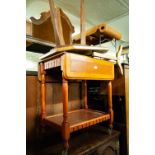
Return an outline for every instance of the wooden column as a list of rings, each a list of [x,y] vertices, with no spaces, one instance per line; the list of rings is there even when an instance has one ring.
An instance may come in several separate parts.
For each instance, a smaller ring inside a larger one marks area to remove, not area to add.
[[[88,109],[87,98],[87,82],[88,81],[84,80],[84,103],[85,109]]]
[[[45,86],[45,77],[44,64],[42,63],[40,63],[40,67],[41,81],[41,119],[43,119],[46,115],[46,106],[45,108],[46,104],[45,89],[46,89]]]
[[[86,44],[86,36],[85,25],[85,21],[84,8],[84,0],[80,0],[80,32],[81,40],[81,44],[84,45]]]
[[[110,115],[109,127],[112,128],[113,127],[113,123],[114,117],[112,103],[112,83],[110,80],[108,83],[108,108]]]
[[[68,120],[68,82],[64,77],[62,73],[62,89],[63,105],[63,116],[62,131],[62,135],[64,142],[64,148],[67,149],[69,148],[69,144],[68,141],[70,137],[70,126]]]

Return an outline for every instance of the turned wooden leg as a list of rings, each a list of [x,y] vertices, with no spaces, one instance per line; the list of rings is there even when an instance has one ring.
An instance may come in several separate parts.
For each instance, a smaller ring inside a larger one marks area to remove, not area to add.
[[[41,81],[41,120],[43,120],[43,119],[46,115],[46,110],[45,105],[46,105],[45,90],[45,75],[44,64],[42,63],[40,63],[40,67]]]
[[[62,131],[62,135],[64,142],[64,148],[67,150],[69,148],[69,144],[68,141],[70,137],[70,126],[68,120],[68,82],[62,75],[62,87],[63,103],[63,116]]]
[[[108,110],[110,114],[109,128],[110,126],[111,130],[113,127],[113,123],[114,117],[112,103],[112,83],[110,80],[108,83]]]
[[[87,82],[88,81],[84,80],[84,103],[85,109],[88,109],[87,98]]]

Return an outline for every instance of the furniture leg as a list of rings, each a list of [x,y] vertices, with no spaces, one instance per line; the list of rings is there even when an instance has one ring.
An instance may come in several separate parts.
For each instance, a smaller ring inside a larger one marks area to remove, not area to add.
[[[44,64],[42,63],[40,63],[40,67],[41,79],[41,120],[43,120],[43,119],[46,115],[46,110],[45,105],[46,105],[45,90],[45,75]]]
[[[86,36],[85,25],[85,21],[84,8],[84,0],[80,0],[80,31],[81,41],[81,45],[85,45],[86,43]]]
[[[112,103],[112,83],[110,80],[108,83],[108,110],[110,114],[110,117],[109,126],[111,130],[113,127],[113,123],[114,117]]]
[[[63,76],[62,74],[62,88],[63,104],[63,116],[62,131],[62,135],[64,142],[64,146],[65,150],[68,150],[69,146],[68,141],[70,137],[70,125],[68,121],[68,82]]]
[[[50,9],[51,19],[53,25],[55,40],[56,45],[65,45],[65,41],[64,40],[62,26],[60,13],[60,9],[55,6],[54,0],[49,0]]]
[[[87,82],[88,81],[84,80],[84,103],[85,109],[88,109],[87,98]]]

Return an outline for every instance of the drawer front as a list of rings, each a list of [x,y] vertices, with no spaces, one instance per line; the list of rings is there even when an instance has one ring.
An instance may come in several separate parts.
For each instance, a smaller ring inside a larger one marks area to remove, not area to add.
[[[78,79],[95,80],[113,80],[114,78],[114,64],[110,62],[102,60],[100,60],[92,58],[86,56],[82,56],[77,54],[65,54],[64,57],[64,62],[63,69],[64,75],[66,79]]]

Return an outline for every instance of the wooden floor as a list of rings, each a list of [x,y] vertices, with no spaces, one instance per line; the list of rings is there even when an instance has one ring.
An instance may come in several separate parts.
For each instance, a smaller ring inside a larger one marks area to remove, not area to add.
[[[117,137],[117,140],[119,136],[119,132],[115,130],[112,131],[111,135],[109,135],[108,130],[103,127],[97,126],[93,126],[88,128],[87,128],[71,134],[71,138],[69,142],[70,143],[70,147],[68,153],[68,155],[89,155],[87,154],[91,155],[91,152],[92,152],[98,147],[105,144],[107,145],[109,141],[110,142],[113,139]],[[61,140],[59,142],[53,143],[54,139],[51,139],[51,142],[49,142],[45,145],[46,144],[43,144],[37,147],[37,145],[34,149],[30,148],[32,149],[27,148],[27,155],[61,155],[63,148],[63,144]],[[93,155],[93,152],[92,154]]]

